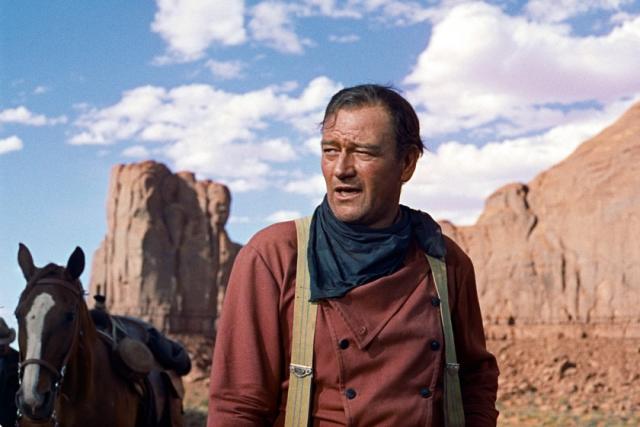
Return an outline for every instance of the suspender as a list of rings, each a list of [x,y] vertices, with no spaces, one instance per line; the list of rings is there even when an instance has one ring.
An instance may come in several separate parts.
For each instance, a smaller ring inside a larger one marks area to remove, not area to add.
[[[444,261],[425,254],[431,268],[434,281],[437,292],[440,299],[440,310],[445,342],[444,396],[444,403],[445,427],[465,427],[464,414],[459,377],[459,365],[457,362],[453,329],[451,321],[450,310],[448,298],[448,290],[446,270],[446,265]]]
[[[307,246],[311,216],[296,220],[298,246],[297,261],[296,286],[294,308],[289,386],[286,411],[285,427],[306,427],[308,423],[313,373],[313,347],[317,314],[317,303],[309,303],[310,291],[309,271],[307,261]]]
[[[307,427],[309,423],[312,381],[313,375],[313,347],[318,304],[309,302],[310,286],[307,259],[307,245],[311,217],[305,217],[295,221],[296,225],[298,242],[296,287],[294,309],[289,387],[286,412],[285,427]],[[440,310],[445,342],[444,401],[445,427],[461,427],[465,425],[459,377],[459,365],[456,358],[455,345],[449,307],[446,268],[445,262],[427,255],[440,301]]]

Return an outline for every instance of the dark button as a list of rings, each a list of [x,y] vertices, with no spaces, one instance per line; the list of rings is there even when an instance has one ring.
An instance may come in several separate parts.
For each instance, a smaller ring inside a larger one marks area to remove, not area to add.
[[[424,387],[420,389],[420,394],[423,398],[427,398],[431,396],[431,391],[428,387]]]
[[[430,343],[430,348],[434,351],[436,351],[440,349],[440,343],[436,340],[432,340]]]
[[[344,350],[348,348],[350,344],[348,339],[343,339],[339,341],[339,347]]]
[[[355,398],[357,393],[356,392],[354,389],[350,388],[345,391],[345,393],[346,397],[351,400]]]
[[[434,297],[431,298],[431,303],[433,307],[438,307],[440,305],[440,301],[441,301],[439,298],[434,296]]]

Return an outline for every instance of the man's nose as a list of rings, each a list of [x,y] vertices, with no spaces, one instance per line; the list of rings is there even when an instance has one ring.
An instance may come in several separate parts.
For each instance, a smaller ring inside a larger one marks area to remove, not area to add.
[[[334,174],[338,179],[342,179],[354,176],[355,174],[355,169],[353,160],[353,156],[349,153],[341,152],[336,162],[334,170]]]

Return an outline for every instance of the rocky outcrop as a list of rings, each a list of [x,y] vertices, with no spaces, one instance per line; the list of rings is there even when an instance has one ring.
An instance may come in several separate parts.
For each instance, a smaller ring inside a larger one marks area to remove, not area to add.
[[[636,104],[614,124],[580,146],[565,160],[539,175],[528,184],[510,184],[496,191],[486,202],[485,209],[475,225],[460,228],[444,221],[443,229],[467,251],[474,262],[485,323],[489,325],[557,325],[566,333],[574,326],[594,325],[615,324],[616,328],[606,329],[609,335],[640,336],[640,245],[637,240],[640,235],[640,104]]]
[[[231,196],[226,186],[210,181],[198,181],[192,173],[182,172],[174,175],[164,164],[148,161],[142,163],[115,166],[112,171],[107,204],[107,235],[94,256],[90,287],[91,294],[100,293],[105,295],[108,309],[114,313],[141,317],[166,332],[174,334],[198,334],[213,336],[231,266],[239,247],[229,239],[224,227],[228,218]]]

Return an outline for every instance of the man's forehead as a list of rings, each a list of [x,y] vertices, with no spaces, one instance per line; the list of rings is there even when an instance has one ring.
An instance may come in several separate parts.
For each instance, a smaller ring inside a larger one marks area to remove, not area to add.
[[[380,106],[366,106],[359,108],[344,108],[325,118],[322,129],[323,140],[329,140],[337,138],[357,141],[361,139],[368,139],[372,137],[377,137],[387,134],[391,136],[393,135],[388,114],[384,108]]]
[[[372,105],[350,106],[344,106],[329,114],[324,119],[322,125],[323,129],[334,127],[337,120],[347,115],[352,116],[376,115],[378,120],[384,120],[389,122],[390,116],[386,108],[380,104],[370,104]]]

